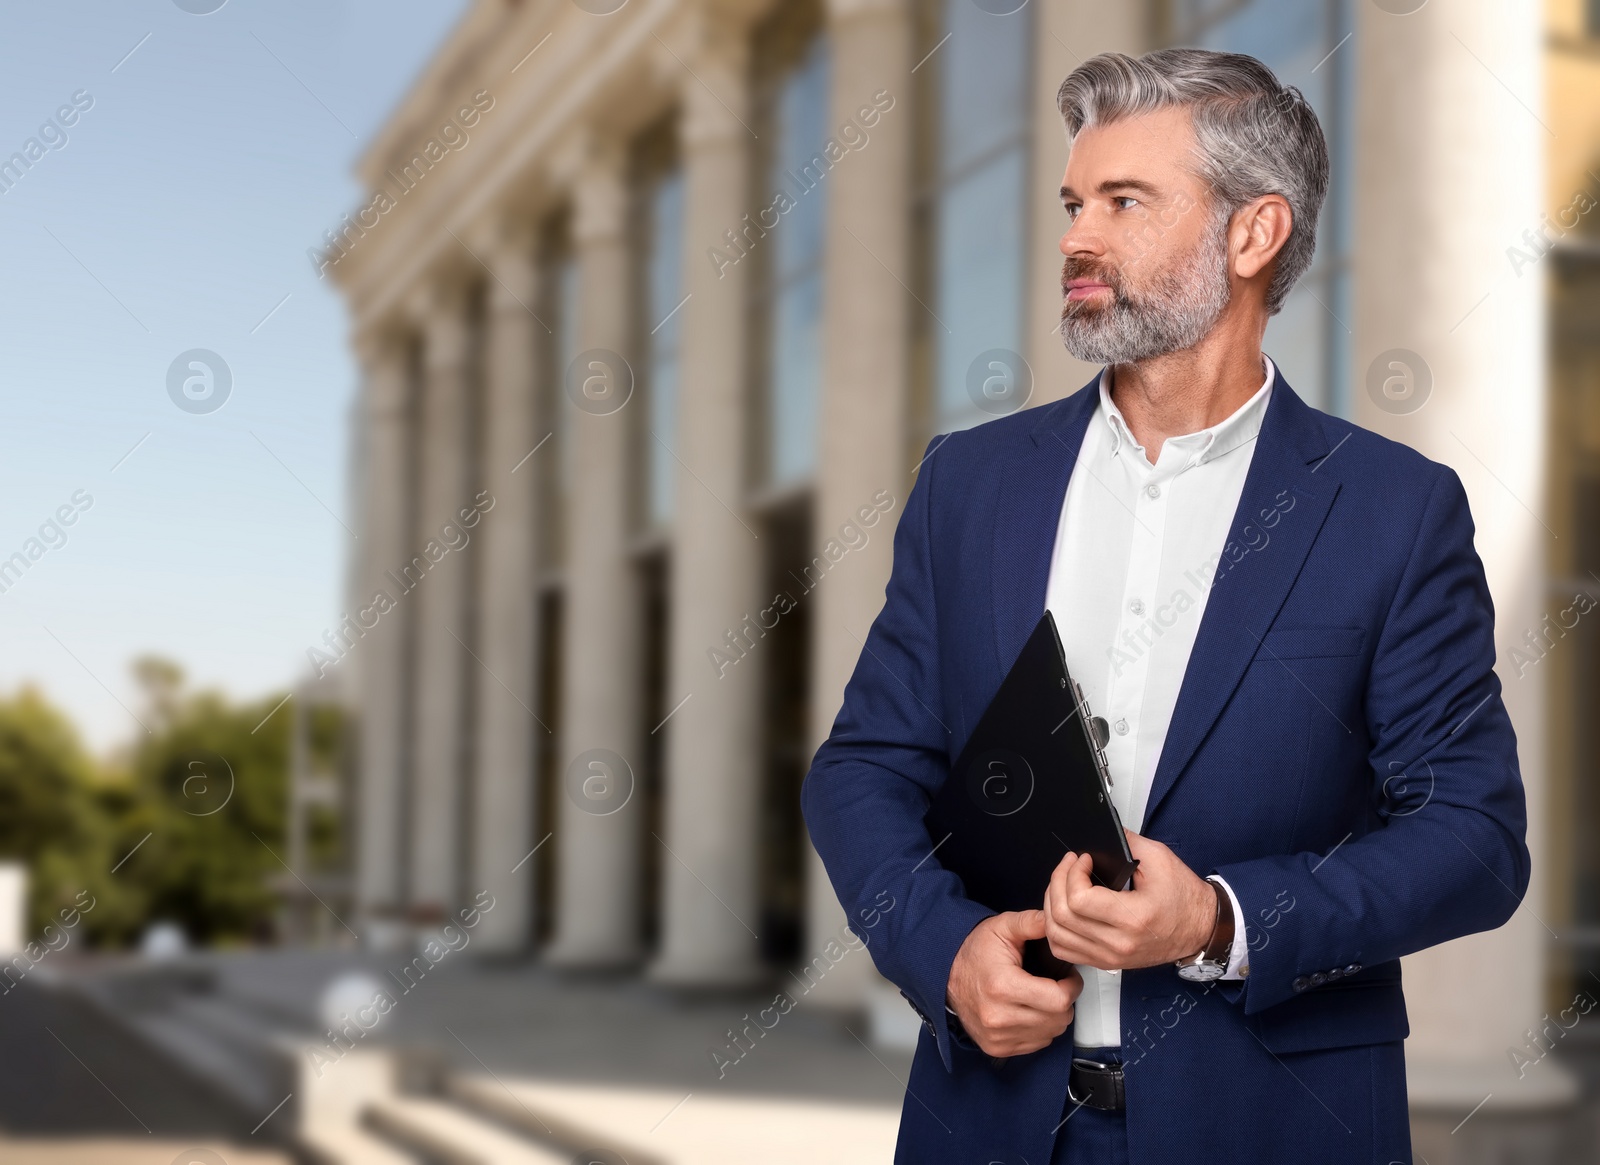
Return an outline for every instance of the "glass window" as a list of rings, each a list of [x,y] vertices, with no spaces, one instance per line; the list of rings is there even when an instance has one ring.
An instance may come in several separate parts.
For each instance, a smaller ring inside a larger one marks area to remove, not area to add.
[[[1278,314],[1270,319],[1263,345],[1295,390],[1312,405],[1346,416],[1349,411],[1351,332],[1350,238],[1352,157],[1350,135],[1354,45],[1345,41],[1352,28],[1349,0],[1176,0],[1171,43],[1250,54],[1271,67],[1283,83],[1299,87],[1318,114],[1328,145],[1331,169],[1329,191],[1320,216],[1316,257]]]
[[[753,56],[755,101],[759,126],[756,147],[757,222],[764,232],[752,238],[754,347],[760,396],[756,409],[760,431],[759,477],[763,486],[780,487],[808,479],[815,468],[821,358],[822,276],[828,160],[829,60],[820,3],[791,3],[757,33]]]
[[[682,248],[683,241],[684,181],[671,122],[664,121],[640,137],[633,154],[636,242],[635,254],[639,257],[641,278],[637,282],[635,390],[642,394],[645,432],[637,434],[641,468],[639,518],[645,529],[661,529],[672,519],[676,465],[678,390],[683,291]]]
[[[1027,130],[1031,47],[1029,26],[1021,11],[1005,17],[988,13],[971,0],[944,0],[942,32],[950,37],[922,67],[936,69],[939,80],[939,105],[942,172],[948,175],[982,163],[991,156],[1010,151]]]
[[[920,0],[916,8],[920,60],[913,75],[918,84],[916,250],[920,266],[913,320],[913,366],[933,432],[966,427],[994,417],[969,392],[969,373],[976,360],[997,348],[1021,353],[1024,310],[1027,183],[1029,179],[1029,95],[1032,73],[1031,4],[1005,16],[988,13],[970,0]]]

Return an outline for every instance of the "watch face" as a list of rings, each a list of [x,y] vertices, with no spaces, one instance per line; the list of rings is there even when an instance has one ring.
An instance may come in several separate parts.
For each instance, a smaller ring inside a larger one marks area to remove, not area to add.
[[[1216,962],[1203,962],[1196,964],[1186,964],[1178,968],[1178,975],[1187,981],[1196,982],[1209,982],[1219,979],[1226,971],[1226,965]]]

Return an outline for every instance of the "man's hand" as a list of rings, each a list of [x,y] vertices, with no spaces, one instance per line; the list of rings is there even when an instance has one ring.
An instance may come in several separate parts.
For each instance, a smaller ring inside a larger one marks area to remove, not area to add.
[[[984,920],[969,933],[953,962],[947,990],[949,1006],[955,1011],[968,1035],[990,1056],[1006,1057],[1030,1053],[1044,1048],[1065,1031],[1073,1019],[1075,1001],[1083,987],[1082,977],[1076,970],[1062,981],[1032,975],[1021,968],[1024,941],[1045,937],[1045,916],[1042,910],[999,913]]]
[[[1045,933],[1052,953],[1059,959],[1104,970],[1133,969],[1174,962],[1198,953],[1210,938],[1216,918],[1216,892],[1165,845],[1125,829],[1131,854],[1140,862],[1133,875],[1132,890],[1116,891],[1091,883],[1092,858],[1087,854],[1066,854],[1052,876],[1044,901]]]

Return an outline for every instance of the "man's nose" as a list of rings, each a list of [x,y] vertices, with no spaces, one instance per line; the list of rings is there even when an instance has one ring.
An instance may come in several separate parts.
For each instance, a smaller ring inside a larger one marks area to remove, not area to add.
[[[1081,210],[1077,218],[1062,235],[1059,244],[1059,249],[1064,256],[1102,256],[1105,252],[1104,240],[1098,225],[1093,219],[1089,218],[1089,211]]]

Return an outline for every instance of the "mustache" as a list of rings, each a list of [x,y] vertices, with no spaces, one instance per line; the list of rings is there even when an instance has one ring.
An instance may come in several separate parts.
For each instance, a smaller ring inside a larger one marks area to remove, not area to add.
[[[1123,290],[1120,274],[1115,267],[1092,264],[1084,261],[1069,258],[1064,261],[1061,277],[1061,284],[1064,293],[1069,282],[1081,279],[1091,279],[1105,284],[1119,297]]]
[[[1084,314],[1098,315],[1105,312],[1130,308],[1133,304],[1119,272],[1113,267],[1095,264],[1069,258],[1064,262],[1061,276],[1062,320]],[[1085,301],[1074,301],[1067,298],[1071,281],[1085,279],[1103,283],[1111,290],[1111,304],[1093,307]]]

